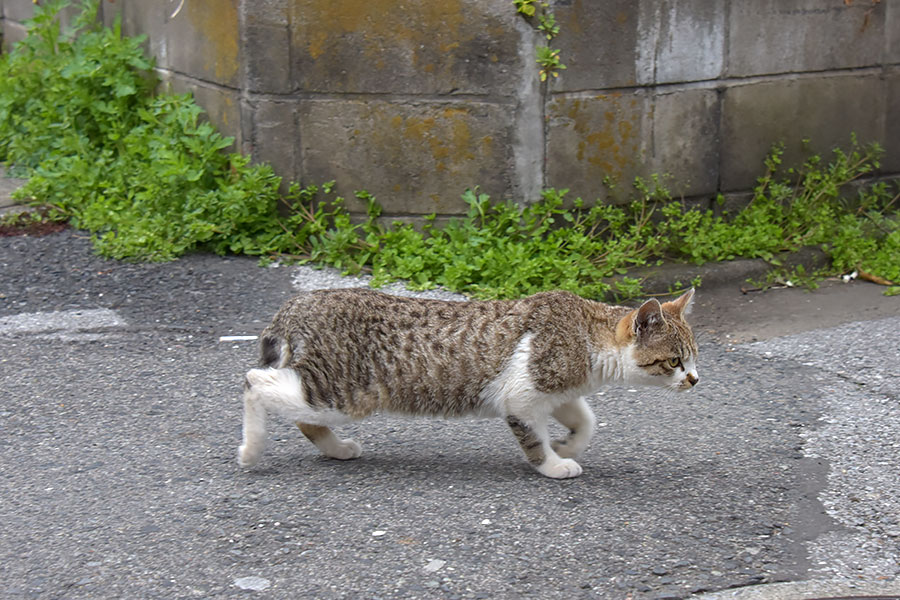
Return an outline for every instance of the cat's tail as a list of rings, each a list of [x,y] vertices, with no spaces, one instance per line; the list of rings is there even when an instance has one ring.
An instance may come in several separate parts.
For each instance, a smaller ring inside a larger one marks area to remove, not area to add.
[[[291,345],[289,340],[277,334],[264,331],[259,340],[259,367],[283,368],[290,364],[293,354],[291,350]]]

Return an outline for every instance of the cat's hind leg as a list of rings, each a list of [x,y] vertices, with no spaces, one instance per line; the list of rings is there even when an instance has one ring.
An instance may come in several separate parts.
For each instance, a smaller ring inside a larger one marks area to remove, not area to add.
[[[360,444],[351,439],[339,439],[329,427],[321,425],[316,425],[297,421],[296,424],[304,435],[325,455],[329,457],[341,460],[347,460],[356,458],[360,456],[362,450]]]
[[[558,479],[576,477],[582,473],[582,468],[576,461],[570,458],[563,458],[554,451],[550,443],[546,419],[533,419],[525,420],[513,415],[509,415],[506,420],[522,449],[529,463],[545,476]]]
[[[268,411],[280,414],[294,421],[315,422],[321,417],[321,411],[307,403],[299,374],[291,368],[259,368],[249,370],[245,377],[244,392],[243,441],[238,450],[238,462],[243,467],[250,467],[257,463],[263,452],[266,440],[266,420]]]
[[[590,408],[584,398],[579,398],[561,405],[553,411],[552,416],[571,431],[566,438],[552,441],[552,447],[562,458],[574,458],[581,454],[587,447],[593,434],[595,425],[595,418]]]
[[[259,391],[254,388],[253,382],[248,374],[244,381],[243,441],[238,450],[238,461],[241,466],[246,468],[255,465],[259,460],[265,447],[266,437],[266,410],[259,396]]]
[[[250,467],[257,463],[265,447],[266,433],[266,416],[269,411],[282,415],[297,423],[304,435],[314,443],[326,456],[344,460],[358,457],[361,453],[361,446],[351,439],[339,440],[327,426],[349,422],[352,418],[331,408],[310,405],[307,401],[300,376],[295,370],[288,368],[260,368],[250,370],[245,377],[243,442],[238,451],[238,462],[243,467]]]

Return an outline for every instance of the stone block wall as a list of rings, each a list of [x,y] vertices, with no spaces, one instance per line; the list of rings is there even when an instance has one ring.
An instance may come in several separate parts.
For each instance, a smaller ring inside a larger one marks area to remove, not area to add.
[[[900,0],[557,0],[552,4],[561,30],[552,43],[567,66],[557,79],[541,85],[533,55],[544,38],[504,0],[103,0],[100,10],[106,23],[120,13],[126,34],[144,33],[164,85],[175,92],[191,91],[223,132],[236,138],[236,148],[273,165],[285,179],[313,183],[334,179],[341,195],[363,188],[377,196],[389,215],[456,214],[466,211],[459,194],[475,184],[494,197],[530,202],[546,187],[568,188],[586,200],[623,201],[634,177],[666,173],[673,193],[706,202],[719,193],[739,195],[752,187],[773,142],[786,142],[788,161],[801,161],[804,138],[817,153],[848,143],[852,131],[864,142],[879,141],[887,150],[883,173],[900,174]],[[0,0],[0,20],[6,48],[24,34],[22,23],[32,12],[32,0]]]

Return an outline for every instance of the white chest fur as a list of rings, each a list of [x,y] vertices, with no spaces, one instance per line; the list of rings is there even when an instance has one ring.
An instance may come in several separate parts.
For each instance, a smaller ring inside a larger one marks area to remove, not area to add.
[[[527,334],[521,339],[501,373],[484,387],[482,394],[482,408],[479,416],[501,416],[536,412],[547,414],[557,407],[578,398],[594,393],[606,384],[625,381],[638,370],[629,348],[600,351],[591,354],[591,369],[585,382],[581,385],[552,394],[538,391],[528,368],[533,334]]]

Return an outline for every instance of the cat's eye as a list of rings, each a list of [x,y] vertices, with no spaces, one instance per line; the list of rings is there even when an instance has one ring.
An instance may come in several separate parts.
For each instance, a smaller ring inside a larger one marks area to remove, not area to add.
[[[669,358],[666,362],[669,367],[673,369],[678,368],[681,364],[681,359],[679,358]]]

